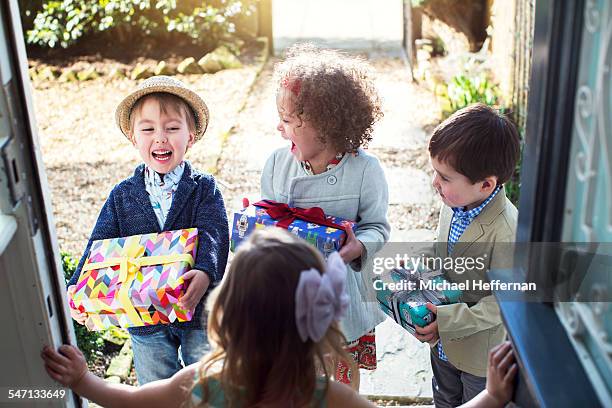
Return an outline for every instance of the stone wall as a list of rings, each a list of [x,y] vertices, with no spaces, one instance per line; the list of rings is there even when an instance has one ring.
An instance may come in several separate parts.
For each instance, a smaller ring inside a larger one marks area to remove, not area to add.
[[[499,83],[504,101],[511,101],[512,95],[514,64],[514,54],[516,21],[516,10],[517,2],[522,0],[488,0],[489,4],[490,18],[490,27],[489,31],[491,35],[490,49],[491,53],[490,64],[494,79]]]
[[[501,95],[500,105],[512,108],[517,124],[523,129],[526,119],[534,24],[535,0],[429,0],[424,2],[422,7],[410,7],[410,0],[405,0],[405,47],[410,58],[411,69],[418,80],[427,79],[427,74],[440,77],[443,82],[449,79],[443,63],[438,63],[438,70],[434,73],[428,72],[432,64],[424,64],[419,54],[424,48],[418,44],[428,43],[427,62],[431,56],[439,55],[435,50],[435,39],[440,39],[444,46],[445,53],[450,56],[471,55],[478,61],[484,62],[484,67],[494,75],[493,81],[499,84]],[[458,69],[454,64],[452,70]]]
[[[490,47],[491,56],[490,67],[495,79],[499,83],[505,105],[512,106],[518,126],[523,126],[526,117],[528,82],[530,73],[534,15],[534,0],[489,0],[490,24],[489,33],[491,38]]]
[[[427,0],[422,8],[423,16],[423,37],[439,37],[445,43],[446,49],[449,53],[475,52],[480,49],[487,36],[486,31],[488,20],[488,0]]]

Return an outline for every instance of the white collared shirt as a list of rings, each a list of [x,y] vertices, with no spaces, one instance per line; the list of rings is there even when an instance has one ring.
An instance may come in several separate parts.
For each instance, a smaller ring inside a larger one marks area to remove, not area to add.
[[[160,228],[163,229],[168,215],[169,210],[171,207],[173,198],[183,174],[185,165],[182,161],[176,168],[162,177],[147,165],[145,165],[144,173],[145,181],[145,188],[149,195],[150,201],[158,221]]]

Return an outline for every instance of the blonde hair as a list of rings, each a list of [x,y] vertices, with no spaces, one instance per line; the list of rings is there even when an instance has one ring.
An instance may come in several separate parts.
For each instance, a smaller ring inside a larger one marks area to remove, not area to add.
[[[298,335],[295,317],[295,294],[301,271],[313,268],[323,272],[325,265],[320,254],[306,242],[281,229],[257,230],[239,249],[220,287],[216,288],[209,300],[208,336],[214,351],[202,360],[199,370],[199,378],[193,387],[202,387],[204,403],[210,400],[209,380],[213,378],[220,383],[229,407],[275,406],[311,406],[318,378],[322,374],[326,380],[325,396],[337,362],[342,361],[356,371],[354,362],[342,347],[346,340],[335,322],[331,325],[323,339],[316,343],[310,340],[303,342]]]

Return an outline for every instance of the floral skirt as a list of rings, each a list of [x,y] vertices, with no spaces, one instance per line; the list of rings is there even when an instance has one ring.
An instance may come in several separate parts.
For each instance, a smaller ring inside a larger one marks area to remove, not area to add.
[[[363,368],[369,370],[375,370],[377,365],[376,352],[375,328],[358,339],[345,345],[345,349],[352,357],[358,368]],[[351,384],[351,371],[346,363],[338,362],[336,369],[336,381],[347,384]]]

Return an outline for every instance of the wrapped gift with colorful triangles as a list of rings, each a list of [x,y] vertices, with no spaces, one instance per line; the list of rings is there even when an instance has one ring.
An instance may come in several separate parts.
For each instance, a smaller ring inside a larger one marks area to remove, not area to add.
[[[93,241],[88,258],[84,264],[72,298],[73,306],[79,310],[88,314],[86,325],[90,330],[100,330],[113,326],[117,326],[125,328],[188,321],[192,318],[191,312],[178,307],[178,299],[185,293],[186,285],[182,276],[193,267],[197,249],[198,233],[196,228]]]

